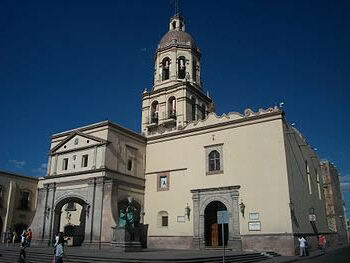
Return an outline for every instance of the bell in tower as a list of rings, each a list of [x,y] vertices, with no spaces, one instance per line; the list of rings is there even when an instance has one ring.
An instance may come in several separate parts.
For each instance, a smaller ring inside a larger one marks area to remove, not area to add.
[[[155,135],[167,131],[172,131],[180,129],[185,126],[191,121],[195,121],[205,119],[211,108],[212,100],[203,93],[201,84],[200,65],[201,53],[194,40],[185,30],[186,26],[184,19],[177,11],[174,16],[170,18],[169,25],[169,31],[163,36],[158,45],[154,58],[154,83],[151,92],[143,92],[142,127],[142,132],[147,136]]]

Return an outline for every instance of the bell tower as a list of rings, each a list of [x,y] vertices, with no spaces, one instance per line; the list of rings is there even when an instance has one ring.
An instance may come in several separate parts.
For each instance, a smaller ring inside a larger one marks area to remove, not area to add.
[[[212,100],[203,93],[201,80],[200,65],[201,53],[192,37],[185,31],[186,27],[184,18],[177,12],[174,16],[169,19],[169,30],[160,41],[156,50],[154,57],[154,83],[151,91],[145,90],[142,97],[142,133],[146,136],[150,136],[160,134],[166,131],[178,130],[184,127],[191,121],[204,120],[213,107]]]

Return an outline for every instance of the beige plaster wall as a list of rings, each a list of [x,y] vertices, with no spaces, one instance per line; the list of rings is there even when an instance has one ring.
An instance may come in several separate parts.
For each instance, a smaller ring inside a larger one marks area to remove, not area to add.
[[[149,140],[147,145],[145,207],[146,211],[145,220],[149,225],[149,235],[154,236],[170,235],[181,236],[193,236],[193,212],[191,214],[190,221],[183,223],[176,223],[177,216],[183,216],[187,203],[193,211],[191,189],[241,185],[240,198],[246,206],[245,219],[240,213],[240,228],[241,234],[257,233],[248,230],[248,212],[260,212],[261,229],[260,233],[288,233],[292,231],[290,219],[286,162],[284,155],[284,144],[281,114],[273,117],[268,117],[258,120],[246,121],[238,124],[226,125],[171,137]],[[205,146],[223,144],[223,162],[224,170],[222,174],[206,175]],[[170,190],[157,192],[157,174],[163,171],[170,171]],[[169,215],[169,225],[166,229],[157,226],[157,215],[159,211],[167,211]],[[220,118],[216,121],[220,123]],[[201,126],[206,126],[204,122]]]

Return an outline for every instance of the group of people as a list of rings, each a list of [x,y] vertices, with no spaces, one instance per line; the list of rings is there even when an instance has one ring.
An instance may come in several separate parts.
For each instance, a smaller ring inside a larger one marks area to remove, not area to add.
[[[31,229],[24,229],[20,237],[20,240],[21,246],[25,247],[29,247],[32,239],[32,233]],[[12,243],[13,246],[15,246],[15,242],[18,240],[18,236],[16,231],[12,231],[11,229],[6,233],[7,237],[6,239],[7,241],[7,246],[8,246]]]
[[[299,244],[300,253],[300,257],[308,256],[309,254],[308,250],[309,246],[307,239],[302,236],[298,238]],[[326,246],[327,242],[325,236],[323,235],[319,235],[318,238],[318,245],[320,249],[322,254],[324,254],[326,251]]]

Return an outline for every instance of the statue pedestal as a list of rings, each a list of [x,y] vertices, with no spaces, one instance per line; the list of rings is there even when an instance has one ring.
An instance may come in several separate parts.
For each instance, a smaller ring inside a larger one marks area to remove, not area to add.
[[[111,243],[113,247],[115,247],[116,250],[126,252],[130,252],[141,251],[142,249],[141,239],[142,231],[143,227],[141,226],[133,228],[127,227],[120,228],[116,227],[112,227],[113,231],[113,238]]]

